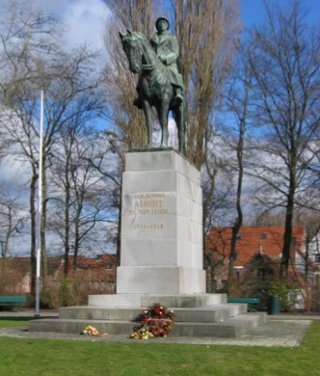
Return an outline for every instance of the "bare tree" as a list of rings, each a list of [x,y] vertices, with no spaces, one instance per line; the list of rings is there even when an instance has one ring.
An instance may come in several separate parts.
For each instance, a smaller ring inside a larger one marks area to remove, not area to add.
[[[1,255],[4,260],[8,256],[10,249],[10,242],[14,235],[20,233],[23,229],[24,222],[26,218],[24,213],[16,199],[7,195],[2,193],[0,200],[0,239]]]
[[[95,157],[90,159],[90,163],[94,169],[96,169],[98,173],[102,175],[108,186],[113,187],[107,191],[112,192],[109,196],[109,201],[111,198],[110,207],[110,212],[116,214],[109,220],[112,224],[112,229],[111,241],[116,244],[116,250],[117,264],[120,265],[121,247],[120,235],[121,231],[121,198],[122,172],[124,167],[123,160],[123,156],[126,145],[118,139],[118,137],[113,131],[106,131],[99,135],[101,141],[104,145],[104,147],[100,148],[100,153],[96,154]]]
[[[60,171],[61,178],[64,182],[65,206],[65,267],[68,268],[69,251],[69,242],[68,238],[70,230],[69,223],[70,188],[72,181],[72,173],[70,176],[70,171],[75,165],[72,160],[74,154],[78,147],[80,142],[79,138],[86,136],[83,130],[87,126],[88,122],[93,121],[104,113],[105,105],[100,86],[99,76],[93,72],[92,67],[95,63],[95,54],[89,53],[83,47],[69,54],[60,51],[55,57],[54,72],[54,78],[48,84],[46,91],[47,98],[45,108],[46,129],[45,136],[45,154],[50,165],[57,162],[55,154],[60,155],[60,160],[63,160],[64,167]],[[50,198],[45,191],[44,206]]]
[[[36,215],[35,198],[38,175],[38,153],[35,142],[38,136],[37,126],[38,112],[38,99],[42,80],[49,78],[47,73],[43,69],[41,62],[50,60],[51,52],[57,46],[55,37],[57,30],[55,20],[35,10],[30,2],[12,1],[8,9],[4,9],[6,16],[0,28],[0,41],[1,45],[0,56],[0,67],[1,71],[0,82],[2,105],[1,127],[3,136],[2,141],[8,146],[12,145],[15,153],[28,163],[30,167],[30,181],[29,185],[30,195],[29,199],[31,227],[31,239],[30,252],[32,273],[32,292],[35,287],[35,279],[36,257],[35,253],[36,241]]]
[[[69,258],[71,250],[73,255],[73,267],[77,266],[77,257],[85,242],[88,247],[87,240],[96,225],[100,222],[106,223],[112,215],[112,195],[114,187],[108,183],[103,174],[99,173],[95,166],[101,158],[103,145],[99,144],[97,137],[92,134],[85,125],[80,123],[71,125],[61,130],[60,138],[60,142],[56,144],[54,156],[52,160],[53,164],[52,169],[53,174],[52,178],[56,186],[56,199],[59,199],[56,208],[52,209],[55,213],[53,220],[50,221],[50,227],[59,236],[62,241],[64,253],[64,272],[67,277],[69,271]]]
[[[153,23],[152,23],[154,14],[153,5],[153,1],[147,0],[104,0],[106,4],[112,11],[116,17],[118,22],[120,21],[122,25],[120,26],[127,28],[131,30],[143,32],[145,35],[150,36],[153,30]]]
[[[97,116],[104,108],[104,101],[99,89],[98,74],[93,69],[96,59],[96,55],[82,48],[68,52],[63,51],[57,43],[59,32],[56,27],[57,23],[30,9],[21,8],[17,13],[14,3],[10,9],[12,17],[8,17],[10,24],[7,30],[12,30],[11,34],[2,36],[3,52],[1,56],[3,64],[7,63],[6,70],[8,74],[2,82],[2,93],[6,116],[1,119],[6,134],[5,141],[31,166],[30,181],[31,255],[32,274],[32,293],[35,286],[35,269],[36,265],[35,254],[36,228],[36,192],[39,170],[39,131],[38,127],[39,115],[39,99],[40,89],[45,90],[45,124],[44,131],[42,171],[43,180],[42,189],[42,217],[40,221],[41,235],[40,246],[42,254],[42,275],[46,276],[46,242],[45,233],[47,217],[48,190],[46,176],[52,147],[59,136],[59,131],[71,122],[81,122]],[[15,38],[21,39],[18,50],[14,42]]]
[[[286,279],[289,264],[292,229],[296,197],[306,181],[306,167],[311,161],[307,152],[309,145],[319,127],[320,121],[319,103],[320,99],[320,62],[318,57],[320,42],[313,30],[309,29],[304,22],[304,13],[298,1],[293,1],[287,9],[282,9],[274,4],[266,3],[266,19],[264,25],[255,28],[251,31],[248,42],[251,47],[247,55],[251,75],[255,109],[255,122],[262,127],[259,132],[262,137],[258,153],[269,156],[266,164],[255,169],[260,179],[277,193],[279,204],[285,206],[285,227],[280,274],[282,278]]]
[[[50,59],[51,52],[56,46],[58,31],[56,19],[35,9],[31,0],[19,1],[21,0],[12,0],[5,5],[2,9],[3,20],[0,26],[0,70],[1,74],[0,85],[0,97],[3,105],[10,107],[18,102],[17,93],[23,95],[24,84],[33,82],[38,79],[43,79],[43,72],[40,68],[42,60],[46,58]]]
[[[180,60],[180,66],[186,88],[187,106],[187,156],[199,169],[205,161],[207,148],[206,143],[211,142],[213,119],[213,113],[220,101],[223,86],[230,71],[233,58],[236,50],[240,29],[238,17],[238,10],[236,1],[230,0],[222,2],[209,0],[183,1],[176,0],[173,5],[175,18],[176,33],[180,44],[181,53]]]
[[[45,127],[43,149],[43,190],[42,194],[43,200],[43,206],[41,224],[42,250],[46,250],[44,233],[46,228],[47,205],[49,198],[47,193],[48,189],[46,179],[46,171],[52,162],[50,158],[52,154],[52,149],[61,135],[61,130],[70,128],[71,124],[83,127],[85,123],[95,118],[104,111],[104,103],[97,74],[93,72],[92,67],[95,63],[96,54],[89,52],[84,48],[80,48],[69,53],[59,50],[57,50],[52,60],[51,73],[51,79],[46,81],[45,94],[46,94],[45,109]]]
[[[233,115],[231,128],[227,134],[231,148],[235,151],[236,157],[236,161],[233,165],[229,160],[232,175],[236,175],[236,190],[235,199],[236,217],[233,224],[230,246],[229,269],[228,278],[229,286],[232,286],[234,279],[234,265],[237,255],[236,245],[238,234],[243,223],[242,195],[244,174],[245,156],[245,139],[248,128],[250,106],[250,90],[251,80],[248,67],[245,60],[246,52],[239,50],[238,57],[235,63],[235,67],[233,79],[230,82],[226,99],[226,104],[227,110]]]

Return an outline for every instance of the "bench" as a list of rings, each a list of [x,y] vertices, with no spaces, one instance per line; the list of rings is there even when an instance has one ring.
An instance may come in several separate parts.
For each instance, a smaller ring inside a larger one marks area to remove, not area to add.
[[[255,310],[257,310],[257,308],[260,304],[260,298],[254,297],[228,297],[227,300],[228,303],[235,303],[248,304],[248,307],[250,311]]]
[[[27,297],[25,296],[0,296],[0,306],[5,307],[13,307],[17,309],[17,308],[22,306],[23,305],[27,302]]]

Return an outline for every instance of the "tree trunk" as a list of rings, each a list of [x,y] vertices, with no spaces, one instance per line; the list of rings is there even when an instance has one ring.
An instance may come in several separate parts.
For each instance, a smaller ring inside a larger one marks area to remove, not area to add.
[[[310,240],[309,235],[307,235],[306,240],[305,256],[305,260],[304,258],[305,265],[304,278],[306,282],[308,281],[309,267],[309,250]]]
[[[12,209],[9,205],[8,210],[8,227],[5,236],[5,240],[1,242],[1,251],[3,259],[3,261],[6,257],[8,253],[9,249],[9,245],[10,237],[12,233],[13,230],[12,225]]]
[[[288,272],[290,256],[291,246],[292,232],[292,228],[294,209],[294,201],[295,191],[294,184],[291,177],[290,187],[287,202],[285,221],[285,225],[283,241],[282,255],[280,269],[280,280],[286,280],[288,276]]]
[[[30,198],[29,196],[30,214],[31,228],[30,232],[31,236],[30,252],[31,270],[31,296],[35,298],[36,275],[36,206],[35,202],[36,192],[36,188],[38,179],[38,175],[36,171],[36,168],[33,164],[32,169],[32,176],[30,184]]]
[[[69,166],[68,159],[67,160],[67,165],[65,171],[65,224],[65,229],[64,250],[64,276],[67,277],[69,272],[69,263],[70,243],[69,245],[70,239],[70,220],[69,216],[70,194],[69,174],[68,170]]]
[[[77,216],[76,214],[74,229],[75,234],[74,235],[74,248],[73,265],[73,269],[75,269],[77,263],[77,259],[79,251],[80,243],[80,218],[82,210],[82,204],[78,203]]]
[[[237,156],[239,172],[238,175],[237,191],[236,200],[236,205],[237,217],[234,225],[232,229],[231,247],[230,250],[229,265],[228,282],[229,286],[232,286],[234,281],[234,263],[236,259],[236,248],[237,236],[240,229],[242,225],[243,220],[243,216],[241,204],[242,187],[243,175],[243,150],[245,125],[241,123],[240,128],[239,137],[237,147]]]
[[[73,264],[73,269],[75,269],[77,264],[77,259],[79,251],[80,240],[79,227],[79,221],[77,218],[75,225],[75,232],[74,247]]]

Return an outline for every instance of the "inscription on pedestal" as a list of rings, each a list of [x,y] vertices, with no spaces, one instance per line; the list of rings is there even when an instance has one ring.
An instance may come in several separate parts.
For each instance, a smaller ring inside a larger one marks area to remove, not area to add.
[[[128,215],[159,215],[170,214],[167,206],[167,197],[165,193],[132,193],[124,195],[124,201],[123,214]]]
[[[151,231],[162,231],[165,227],[165,222],[163,216],[173,214],[173,212],[170,208],[170,195],[163,192],[156,193],[130,193],[124,194],[123,210],[123,214],[132,218],[132,224],[131,229],[138,231],[144,230]]]

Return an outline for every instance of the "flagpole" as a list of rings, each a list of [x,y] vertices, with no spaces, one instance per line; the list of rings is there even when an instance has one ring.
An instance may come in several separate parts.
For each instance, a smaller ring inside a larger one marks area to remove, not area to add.
[[[41,266],[41,229],[42,207],[42,194],[43,176],[42,171],[43,173],[43,123],[44,101],[44,93],[41,89],[40,96],[40,117],[39,128],[40,126],[39,135],[39,173],[38,196],[38,217],[37,240],[36,267],[36,289],[35,294],[36,292],[35,303],[35,316],[38,317],[40,316],[40,286],[41,280],[40,282]]]

